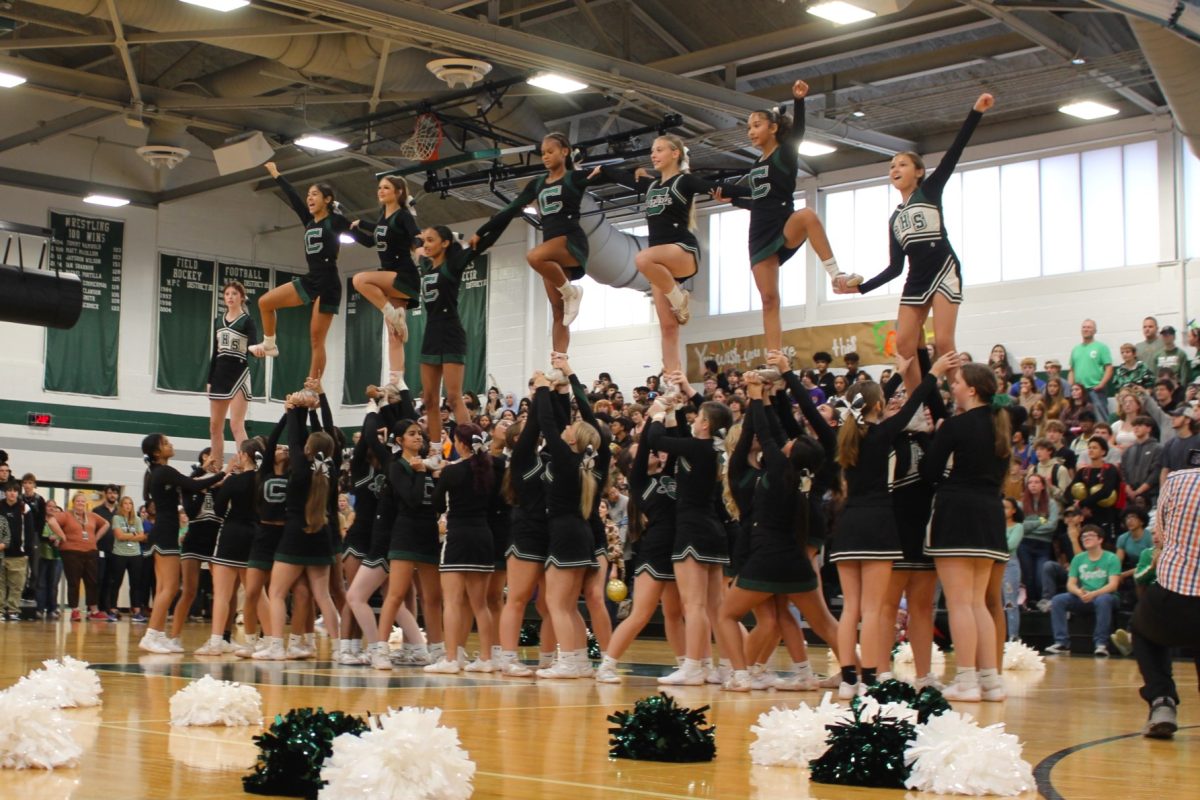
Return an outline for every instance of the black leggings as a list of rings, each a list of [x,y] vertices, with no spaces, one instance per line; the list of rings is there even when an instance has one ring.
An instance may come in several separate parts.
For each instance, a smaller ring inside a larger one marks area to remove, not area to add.
[[[147,603],[145,588],[142,578],[142,565],[143,559],[140,554],[127,556],[109,554],[107,558],[106,584],[108,585],[107,601],[111,607],[116,607],[120,589],[125,573],[129,575],[129,603],[131,608],[144,609]]]
[[[95,607],[98,603],[98,588],[97,583],[98,561],[98,551],[62,551],[61,555],[67,582],[68,598],[68,608],[74,610],[78,608],[79,598],[79,584],[82,579],[85,589],[86,600],[89,607]]]

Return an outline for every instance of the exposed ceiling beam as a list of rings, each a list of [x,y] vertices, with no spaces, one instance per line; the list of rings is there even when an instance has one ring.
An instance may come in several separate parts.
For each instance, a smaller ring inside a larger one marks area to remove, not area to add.
[[[118,116],[117,112],[101,109],[85,108],[48,121],[38,123],[35,127],[0,140],[0,153],[9,151],[25,145],[41,143],[56,136],[77,131],[99,122]]]
[[[633,4],[629,6],[632,15],[664,43],[678,54],[685,54],[690,51],[679,39],[650,16],[640,5]]]
[[[107,0],[110,19],[114,34],[114,46],[120,58],[129,84],[131,99],[135,111],[140,117],[143,101],[137,76],[126,39],[123,25],[118,14],[114,0]]]
[[[249,28],[159,32],[131,32],[126,35],[126,41],[131,45],[183,42],[216,43],[231,39],[247,38],[284,37],[337,34],[343,32],[323,25],[303,23],[266,28],[258,27]],[[89,34],[89,35],[49,37],[0,41],[0,51],[14,52],[27,50],[60,49],[86,47],[113,46],[116,42],[115,37],[103,34]]]
[[[204,193],[234,186],[255,184],[256,192],[263,183],[264,170],[260,167],[254,168],[191,183],[162,191],[155,198],[161,203],[174,202]],[[361,168],[361,163],[343,153],[337,153],[324,158],[310,159],[301,165],[289,164],[282,172],[297,181],[314,180],[314,175],[319,176],[342,173]],[[330,172],[322,172],[327,168]]]
[[[128,198],[133,205],[153,208],[158,200],[153,193],[123,186],[114,186],[81,179],[0,167],[0,184],[15,186],[82,198],[87,195],[98,192]]]
[[[275,0],[290,7],[329,15],[370,28],[377,37],[427,38],[431,43],[460,48],[467,52],[486,53],[495,61],[530,70],[552,69],[565,71],[591,84],[619,93],[631,91],[656,97],[663,101],[702,107],[739,117],[763,106],[763,98],[690,79],[655,68],[626,61],[585,49],[435,10],[407,0]],[[809,128],[826,138],[887,155],[916,147],[914,142],[876,132],[852,128],[842,123],[814,118],[808,121]]]
[[[573,0],[575,6],[599,42],[610,55],[617,55],[620,51],[617,44],[600,23],[593,10],[585,0]]]

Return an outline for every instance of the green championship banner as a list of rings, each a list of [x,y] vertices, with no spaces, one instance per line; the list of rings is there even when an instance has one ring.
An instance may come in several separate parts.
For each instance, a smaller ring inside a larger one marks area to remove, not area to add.
[[[459,315],[466,333],[467,347],[463,391],[484,394],[487,386],[486,346],[488,314],[488,281],[490,258],[485,254],[475,258],[462,275],[458,305]],[[409,310],[406,316],[409,338],[405,345],[405,381],[415,397],[419,397],[422,391],[420,372],[420,358],[426,319],[423,307]]]
[[[246,309],[254,321],[261,341],[263,330],[260,311],[258,307],[258,299],[272,288],[270,268],[220,261],[218,265],[217,296],[217,311],[222,314],[226,311],[222,295],[222,287],[229,282],[235,280],[241,282],[246,290]],[[266,395],[266,359],[250,356],[248,360],[251,377],[251,390],[254,398],[261,399]]]
[[[783,352],[791,358],[795,367],[809,368],[813,365],[812,354],[823,350],[833,356],[835,368],[842,366],[840,359],[849,352],[857,352],[862,366],[891,364],[895,355],[895,320],[852,323],[819,326],[783,331]],[[690,382],[702,380],[707,360],[716,360],[722,370],[730,368],[742,371],[764,365],[766,356],[765,337],[761,334],[686,344],[686,371]],[[926,325],[926,339],[930,338],[932,323]]]
[[[190,256],[160,253],[159,260],[156,388],[163,391],[201,393],[206,390],[212,347],[214,312],[213,308],[216,265],[214,261]]]
[[[77,324],[69,330],[47,329],[43,390],[109,397],[117,395],[118,358],[124,222],[52,211],[49,217],[55,240],[49,252],[49,269],[76,273],[82,281],[83,309]]]
[[[368,385],[379,383],[383,355],[382,351],[383,315],[362,295],[353,286],[351,278],[347,278],[345,292],[344,377],[341,404],[349,406],[366,405],[364,390]]]
[[[272,400],[283,401],[288,394],[301,390],[308,375],[311,358],[310,323],[313,311],[312,303],[296,307],[277,310],[276,342],[281,354],[273,359],[270,396]],[[276,287],[285,285],[301,275],[276,269],[273,282]]]

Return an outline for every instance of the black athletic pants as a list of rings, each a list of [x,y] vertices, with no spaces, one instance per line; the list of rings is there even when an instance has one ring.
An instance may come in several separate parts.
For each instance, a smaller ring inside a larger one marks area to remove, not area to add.
[[[1172,675],[1171,649],[1176,646],[1194,649],[1197,669],[1200,674],[1200,596],[1187,596],[1170,591],[1157,584],[1150,586],[1138,602],[1132,621],[1133,649],[1144,683],[1140,691],[1141,697],[1149,703],[1160,697],[1170,697],[1178,704],[1179,698]]]

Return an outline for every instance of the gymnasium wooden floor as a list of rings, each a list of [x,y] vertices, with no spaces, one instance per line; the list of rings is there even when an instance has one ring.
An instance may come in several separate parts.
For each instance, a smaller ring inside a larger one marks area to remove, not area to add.
[[[638,643],[627,657],[638,665],[619,687],[576,680],[551,684],[489,677],[427,676],[416,668],[383,673],[318,661],[257,664],[235,660],[142,654],[135,648],[145,626],[116,623],[23,622],[0,626],[0,689],[8,686],[44,659],[66,654],[89,661],[100,673],[104,691],[102,708],[68,711],[86,752],[79,768],[52,771],[0,771],[0,797],[10,800],[69,798],[244,798],[240,778],[256,760],[251,729],[171,728],[168,699],[189,680],[207,674],[257,685],[268,717],[293,707],[315,706],[361,713],[405,705],[443,707],[443,723],[455,727],[477,768],[474,798],[570,798],[574,800],[616,800],[620,798],[825,798],[920,798],[926,795],[810,784],[803,770],[756,767],[749,762],[750,724],[773,705],[820,701],[819,693],[722,693],[714,687],[683,688],[672,692],[686,706],[711,705],[710,720],[717,725],[717,757],[712,763],[678,764],[608,760],[606,715],[656,691],[654,679],[670,659],[662,642]],[[1150,741],[1137,734],[1147,713],[1136,693],[1140,680],[1132,659],[1094,660],[1090,657],[1050,658],[1044,675],[1009,674],[1009,700],[1005,704],[959,705],[985,724],[1002,721],[1025,743],[1025,757],[1034,765],[1041,795],[1048,798],[1200,798],[1200,729],[1196,675],[1190,664],[1176,663],[1183,703],[1180,731],[1174,741]],[[207,628],[189,623],[183,640],[189,651],[205,639]],[[814,647],[812,661],[821,671],[827,663],[826,650]]]

